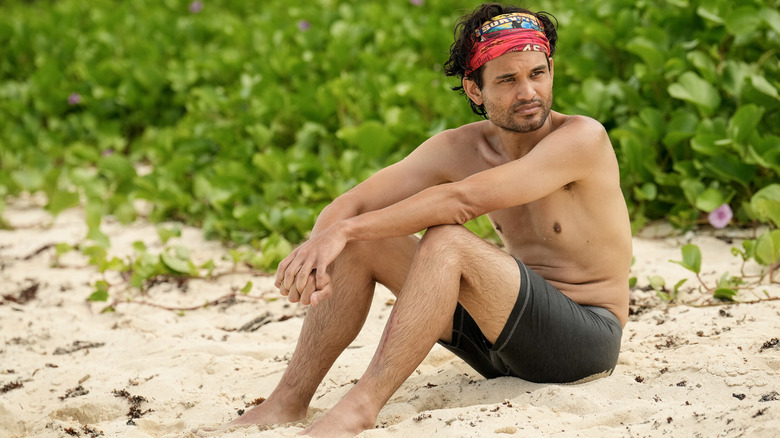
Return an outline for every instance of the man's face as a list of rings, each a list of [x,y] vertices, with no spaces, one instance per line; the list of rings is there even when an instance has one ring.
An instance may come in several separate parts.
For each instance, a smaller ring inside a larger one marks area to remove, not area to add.
[[[552,86],[553,82],[552,59],[549,68],[545,54],[541,52],[509,52],[486,63],[483,72],[483,87],[476,92],[477,96],[468,95],[478,104],[483,104],[489,118],[496,126],[512,132],[525,133],[532,132],[542,127],[549,116],[553,98]]]

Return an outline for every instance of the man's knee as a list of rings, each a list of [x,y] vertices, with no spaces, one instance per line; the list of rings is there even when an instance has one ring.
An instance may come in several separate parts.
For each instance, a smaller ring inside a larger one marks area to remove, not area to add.
[[[350,264],[356,263],[361,265],[366,263],[370,258],[371,253],[376,254],[377,248],[377,241],[352,241],[347,244],[344,249],[338,257],[337,260],[348,260]]]
[[[468,229],[461,225],[438,225],[427,229],[421,241],[418,251],[418,255],[430,255],[442,260],[459,258],[462,254],[463,244],[469,240],[469,237],[474,237]]]

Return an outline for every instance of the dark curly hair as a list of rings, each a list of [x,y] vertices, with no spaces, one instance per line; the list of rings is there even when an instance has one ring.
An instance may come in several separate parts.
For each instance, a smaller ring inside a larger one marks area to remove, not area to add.
[[[553,15],[543,11],[536,13],[526,9],[511,5],[504,5],[496,3],[484,3],[470,14],[462,16],[454,28],[455,40],[450,48],[450,57],[444,65],[445,76],[453,76],[463,79],[467,70],[473,46],[475,42],[473,35],[476,30],[486,22],[499,15],[511,13],[527,13],[535,16],[544,27],[545,34],[550,44],[550,57],[554,56],[557,40],[557,20]],[[468,75],[467,79],[473,80],[481,90],[483,84],[483,77],[484,65]],[[485,105],[477,105],[469,99],[472,110],[475,114],[486,117]],[[465,95],[465,91],[462,86],[452,87],[455,91]]]

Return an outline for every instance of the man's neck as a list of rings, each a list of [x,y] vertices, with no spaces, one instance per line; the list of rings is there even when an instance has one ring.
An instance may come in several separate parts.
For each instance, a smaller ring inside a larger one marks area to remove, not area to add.
[[[542,127],[534,131],[526,133],[520,133],[504,129],[490,123],[495,133],[495,141],[491,144],[496,151],[501,154],[506,156],[512,160],[519,159],[527,154],[545,137],[553,131],[553,112],[551,112]]]

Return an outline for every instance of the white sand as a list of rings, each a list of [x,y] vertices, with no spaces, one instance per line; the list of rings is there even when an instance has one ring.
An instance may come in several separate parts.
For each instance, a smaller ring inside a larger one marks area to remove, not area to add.
[[[253,280],[252,299],[242,297],[233,302],[185,312],[174,312],[140,304],[121,302],[114,313],[99,313],[107,304],[85,302],[100,274],[76,251],[61,258],[61,267],[53,268],[54,250],[48,244],[81,242],[86,232],[82,212],[69,209],[54,220],[38,207],[16,202],[4,215],[18,229],[0,232],[0,297],[22,298],[22,291],[38,285],[33,298],[25,304],[0,298],[0,422],[0,437],[110,437],[258,437],[295,436],[306,424],[282,426],[263,431],[251,427],[226,433],[192,433],[191,429],[222,424],[233,419],[255,399],[267,396],[276,384],[295,345],[306,308],[278,300],[270,278],[248,274],[222,275],[214,280],[191,280],[184,286],[166,282],[153,287],[146,297],[112,288],[112,296],[176,306],[196,306],[232,292]],[[780,336],[780,301],[707,307],[665,306],[650,292],[632,291],[636,310],[624,332],[622,354],[613,376],[580,385],[533,384],[509,377],[487,381],[439,345],[381,411],[376,429],[360,434],[365,437],[396,437],[571,436],[594,437],[631,436],[780,437],[780,347],[761,349],[765,343]],[[364,331],[333,367],[315,396],[308,421],[322,414],[344,394],[367,366],[391,308],[391,293],[379,287]],[[679,249],[686,236],[654,237],[652,229],[634,240],[636,263],[631,271],[645,287],[650,275],[661,275],[669,286],[691,274],[667,260],[681,258]],[[705,233],[687,236],[703,250],[705,280],[711,283],[725,271],[739,273],[741,262],[728,251],[734,246]],[[154,226],[142,223],[125,226],[110,223],[103,228],[112,239],[111,254],[129,256],[133,241],[143,240],[154,253],[161,249]],[[199,230],[186,228],[182,237],[169,243],[188,246],[199,263],[213,258],[222,273],[230,271],[231,263],[221,258],[227,252],[217,243],[204,241]],[[765,282],[741,295],[745,302],[765,295],[780,297],[780,285]],[[121,393],[144,398],[137,407],[142,415],[128,426],[130,403]],[[268,313],[270,322],[253,331],[241,332],[236,329]],[[703,303],[705,297],[696,291],[686,293],[683,299]],[[111,273],[107,280],[120,286],[123,280]]]

